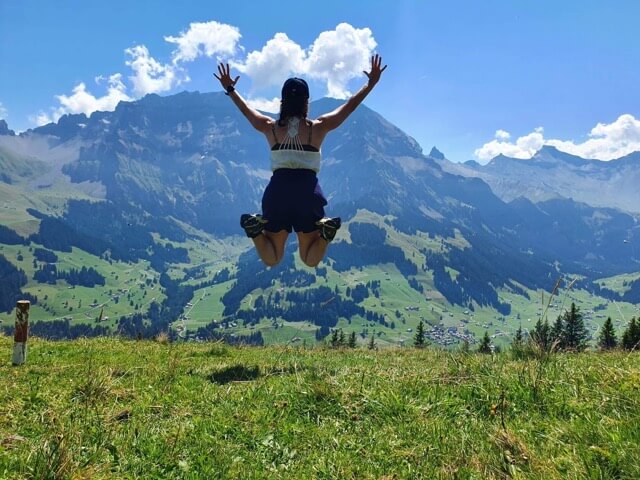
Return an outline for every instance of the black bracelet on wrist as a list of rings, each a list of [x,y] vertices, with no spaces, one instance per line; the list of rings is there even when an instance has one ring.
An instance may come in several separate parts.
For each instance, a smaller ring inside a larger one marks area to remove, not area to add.
[[[228,85],[230,86],[226,87],[226,93],[225,93],[227,96],[234,91],[235,91],[235,89],[233,85]]]

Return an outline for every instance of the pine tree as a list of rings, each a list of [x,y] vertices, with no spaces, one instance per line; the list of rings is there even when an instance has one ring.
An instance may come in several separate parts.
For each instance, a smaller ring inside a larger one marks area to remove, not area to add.
[[[606,350],[613,349],[617,347],[617,340],[615,330],[611,318],[609,316],[601,328],[599,338],[598,345],[602,350]]]
[[[523,327],[519,326],[515,333],[514,338],[512,343],[516,346],[520,346],[523,342],[523,335],[522,328]]]
[[[627,350],[632,350],[640,348],[640,321],[639,323],[634,316],[629,323],[623,334],[621,342],[623,348]]]
[[[589,334],[587,329],[584,324],[583,316],[580,312],[580,309],[572,302],[570,311],[566,312],[563,316],[563,322],[564,326],[562,338],[563,338],[563,348],[578,351],[584,350],[588,345]]]
[[[339,338],[339,334],[337,329],[332,330],[332,334],[330,342],[331,346],[335,348],[336,347],[338,346]]]
[[[343,330],[341,328],[339,331],[338,344],[338,346],[342,346],[341,347],[345,345],[345,335]]]
[[[549,349],[550,339],[550,331],[548,321],[545,319],[544,323],[541,319],[538,319],[531,335],[531,340],[537,344],[541,348],[545,350]]]
[[[423,348],[425,345],[425,338],[424,323],[421,319],[419,323],[420,324],[418,324],[414,338],[414,346],[417,348]]]
[[[481,353],[490,354],[491,352],[491,344],[488,332],[486,330],[483,338],[484,339],[482,339],[478,348],[478,352]]]
[[[375,342],[375,338],[374,334],[371,334],[370,337],[368,344],[368,349],[372,350],[375,349],[376,345]]]
[[[515,333],[510,349],[513,354],[518,358],[521,356],[523,349],[524,343],[524,339],[521,325]]]
[[[466,354],[468,354],[470,351],[470,345],[468,340],[466,339],[464,339],[460,347],[460,349],[461,353]]]
[[[356,335],[355,331],[352,331],[349,336],[348,345],[349,348],[356,348],[357,344],[356,339]]]
[[[564,338],[564,327],[563,316],[558,316],[551,329],[549,333],[549,347],[555,345],[557,350],[563,350],[565,345]]]

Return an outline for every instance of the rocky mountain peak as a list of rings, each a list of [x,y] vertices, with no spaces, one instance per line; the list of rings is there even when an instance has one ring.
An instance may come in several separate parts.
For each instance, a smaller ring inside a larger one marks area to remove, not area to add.
[[[2,119],[0,119],[0,135],[11,136],[15,136],[15,132],[13,130],[9,129],[6,121]]]
[[[437,160],[443,160],[445,159],[445,155],[440,151],[438,150],[436,146],[433,146],[429,154],[429,156]]]
[[[589,161],[581,157],[564,152],[559,150],[555,147],[550,145],[544,145],[536,152],[532,158],[532,160],[547,163],[551,162],[554,163],[563,163],[575,166],[581,166]]]

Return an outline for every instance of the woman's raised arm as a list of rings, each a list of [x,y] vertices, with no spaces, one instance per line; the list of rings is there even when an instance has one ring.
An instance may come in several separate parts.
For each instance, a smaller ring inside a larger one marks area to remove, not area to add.
[[[255,129],[261,132],[266,132],[270,130],[273,123],[273,118],[262,114],[249,106],[239,93],[235,90],[235,86],[241,76],[236,76],[234,80],[231,78],[229,64],[219,63],[218,68],[219,76],[214,73],[214,75],[220,82],[227,95],[231,98],[234,103]]]
[[[355,94],[342,105],[331,112],[318,117],[317,122],[318,126],[327,132],[340,126],[359,105],[378,82],[382,73],[388,66],[381,67],[382,59],[377,53],[371,59],[371,72],[363,71],[368,78],[368,82]]]

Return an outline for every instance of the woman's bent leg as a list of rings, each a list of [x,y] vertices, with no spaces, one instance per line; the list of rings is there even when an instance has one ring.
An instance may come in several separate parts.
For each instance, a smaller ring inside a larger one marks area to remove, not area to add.
[[[327,250],[328,242],[321,237],[319,231],[314,231],[309,233],[297,232],[300,257],[305,264],[311,267],[316,267],[321,262],[325,255]]]
[[[274,232],[264,231],[259,235],[252,239],[256,248],[257,253],[263,262],[268,266],[276,266],[283,258],[286,241],[289,234],[285,229],[278,232]]]

